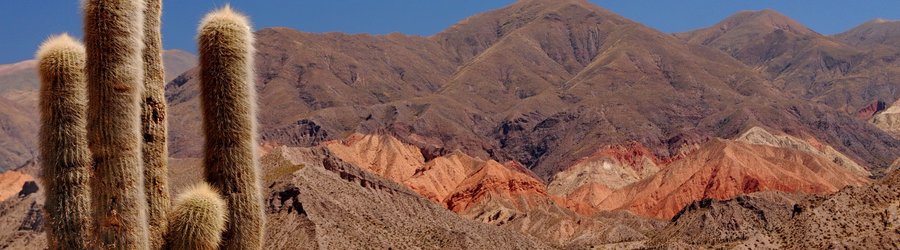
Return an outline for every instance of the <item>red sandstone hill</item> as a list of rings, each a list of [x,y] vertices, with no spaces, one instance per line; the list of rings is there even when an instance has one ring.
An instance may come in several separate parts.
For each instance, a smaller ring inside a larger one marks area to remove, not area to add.
[[[491,160],[482,160],[457,152],[427,160],[420,150],[389,135],[354,135],[344,140],[327,142],[325,147],[338,158],[405,185],[415,192],[467,218],[517,230],[556,244],[569,246],[616,242],[609,234],[593,235],[600,232],[623,234],[619,241],[644,241],[653,235],[633,229],[645,227],[652,231],[656,224],[648,220],[622,228],[614,229],[600,223],[637,219],[617,218],[601,211],[624,210],[642,216],[669,219],[696,201],[707,199],[730,199],[746,194],[769,191],[789,192],[798,195],[809,193],[826,194],[836,192],[846,186],[860,186],[868,183],[868,172],[828,146],[784,135],[772,134],[761,128],[753,128],[734,140],[714,139],[684,151],[679,157],[660,161],[637,143],[606,148],[584,161],[558,174],[550,185],[552,192],[527,170],[513,163],[501,164]],[[634,174],[636,168],[650,166],[656,169],[642,177]]]
[[[694,201],[708,198],[721,199],[728,199],[741,194],[772,190],[807,193],[826,193],[835,192],[846,186],[858,186],[868,183],[867,178],[825,159],[806,153],[788,149],[742,143],[718,139],[714,139],[704,144],[697,150],[681,160],[674,162],[652,177],[633,184],[609,195],[597,206],[601,210],[623,209],[642,215],[666,219],[670,218],[687,205]]]
[[[426,160],[420,150],[389,135],[369,135],[355,134],[343,140],[325,142],[325,148],[337,158],[404,185],[420,195],[466,218],[519,231],[558,245],[578,245],[623,240],[638,240],[647,239],[646,231],[661,225],[658,221],[625,215],[609,214],[593,215],[596,211],[586,204],[548,193],[546,185],[527,169],[514,162],[501,163],[469,156],[461,152],[456,152]],[[632,223],[625,226],[613,227],[606,222]]]

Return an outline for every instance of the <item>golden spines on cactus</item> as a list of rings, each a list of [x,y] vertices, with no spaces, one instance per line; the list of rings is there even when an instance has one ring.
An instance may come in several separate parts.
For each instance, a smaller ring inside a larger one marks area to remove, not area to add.
[[[164,70],[162,60],[162,44],[160,30],[162,4],[161,0],[144,0],[146,4],[144,11],[144,47],[143,51],[144,75],[143,91],[141,101],[141,119],[143,140],[142,153],[144,167],[145,189],[147,197],[147,204],[148,230],[151,249],[162,249],[162,239],[167,223],[166,214],[170,205],[170,200],[168,187],[167,144],[167,110],[164,89]]]
[[[227,212],[226,202],[217,191],[204,182],[178,195],[173,208],[169,213],[168,229],[165,238],[165,245],[163,249],[182,250],[217,250],[221,241],[221,236],[225,228]]]
[[[93,237],[94,249],[148,249],[146,206],[141,150],[140,99],[143,86],[143,0],[83,0],[84,21],[84,40],[87,57],[86,74],[88,101],[87,122],[89,147],[91,151],[94,165],[94,174],[91,180],[91,199],[94,224]]]
[[[40,96],[41,125],[40,130],[41,176],[46,189],[44,210],[47,219],[46,230],[48,237],[48,245],[50,249],[89,249],[88,245],[90,225],[90,196],[88,183],[90,175],[91,156],[87,144],[86,119],[85,114],[87,103],[84,69],[85,65],[85,53],[83,45],[66,34],[49,38],[41,46],[37,53],[39,77],[41,81]]]
[[[228,6],[207,15],[201,23],[198,38],[200,65],[201,104],[204,118],[203,127],[205,135],[204,164],[204,174],[207,181],[221,192],[228,203],[229,210],[228,225],[223,236],[222,249],[261,249],[264,229],[264,213],[263,209],[256,150],[256,140],[255,91],[253,67],[254,39],[247,17],[235,12]]]

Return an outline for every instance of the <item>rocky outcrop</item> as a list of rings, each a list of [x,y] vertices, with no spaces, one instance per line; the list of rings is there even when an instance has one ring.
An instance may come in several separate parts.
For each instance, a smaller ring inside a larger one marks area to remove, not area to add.
[[[6,172],[0,173],[0,201],[3,201],[18,194],[23,188],[25,184],[29,182],[34,183],[34,177],[25,173],[18,171],[11,170]]]
[[[802,209],[793,206],[804,199],[803,195],[778,192],[762,192],[738,196],[732,199],[725,200],[705,199],[694,202],[686,206],[673,217],[670,223],[653,236],[647,245],[659,247],[675,244],[681,244],[695,246],[714,246],[746,241],[750,240],[757,241],[756,245],[748,245],[753,248],[777,248],[772,242],[770,234]]]
[[[887,104],[885,102],[881,101],[875,101],[858,110],[856,114],[857,118],[864,120],[868,120],[874,116],[877,113],[887,108]]]
[[[43,210],[42,212],[44,201],[43,190],[37,186],[35,182],[31,181],[15,186],[4,186],[2,191],[12,193],[12,195],[0,202],[0,249],[43,249],[47,242],[46,235],[43,230],[44,223]],[[1,175],[9,176],[8,172]],[[22,189],[27,186],[28,190]]]
[[[881,129],[889,134],[895,138],[900,139],[900,100],[899,100],[886,109],[874,115],[870,120],[875,126]]]

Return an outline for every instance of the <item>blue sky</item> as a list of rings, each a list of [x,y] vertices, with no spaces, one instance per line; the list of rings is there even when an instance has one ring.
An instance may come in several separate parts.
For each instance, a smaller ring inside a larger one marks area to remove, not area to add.
[[[382,34],[394,32],[421,35],[430,35],[440,31],[466,17],[510,4],[512,0],[233,0],[166,0],[164,4],[163,29],[164,47],[195,51],[194,38],[196,26],[203,14],[228,2],[238,9],[250,15],[256,28],[286,26],[309,32],[337,32]],[[686,31],[711,25],[741,10],[773,9],[793,18],[819,32],[826,34],[838,33],[875,18],[900,19],[900,1],[894,0],[645,0],[589,0],[594,3],[628,18],[665,32],[675,32]],[[31,58],[38,44],[51,34],[66,32],[80,36],[81,22],[79,0],[7,0],[0,9],[0,64],[19,61]]]

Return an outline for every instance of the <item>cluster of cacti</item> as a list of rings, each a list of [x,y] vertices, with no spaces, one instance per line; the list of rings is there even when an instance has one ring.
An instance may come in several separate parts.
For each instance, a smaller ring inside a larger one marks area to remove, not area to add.
[[[42,178],[47,189],[45,210],[47,218],[49,248],[57,249],[261,249],[264,222],[255,148],[255,94],[252,75],[253,37],[247,18],[226,7],[207,16],[201,25],[199,37],[202,101],[206,137],[204,169],[206,179],[212,186],[200,185],[180,195],[171,209],[167,178],[167,132],[160,31],[161,0],[84,0],[84,46],[66,35],[51,38],[42,45],[37,55],[41,79],[41,130]]]

